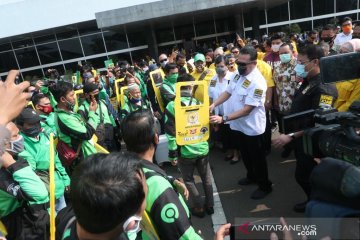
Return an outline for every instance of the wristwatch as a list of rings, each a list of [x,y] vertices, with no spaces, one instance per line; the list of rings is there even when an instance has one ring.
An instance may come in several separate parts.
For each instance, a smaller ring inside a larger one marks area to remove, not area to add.
[[[296,138],[294,133],[291,133],[287,135],[290,136],[293,141],[295,138]]]
[[[224,123],[228,121],[228,116],[224,116],[222,117],[223,123]]]

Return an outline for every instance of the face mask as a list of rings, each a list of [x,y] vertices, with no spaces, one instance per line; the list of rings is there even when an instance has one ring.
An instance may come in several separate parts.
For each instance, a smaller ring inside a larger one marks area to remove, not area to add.
[[[176,83],[178,77],[178,73],[174,73],[176,74],[172,74],[168,77],[168,81],[172,83]]]
[[[17,154],[23,151],[24,149],[24,138],[20,135],[18,139],[13,141],[10,141],[10,149],[6,149],[6,151],[13,152],[11,153]]]
[[[168,62],[169,61],[165,61],[161,62],[162,69],[163,68],[164,68]]]
[[[219,75],[224,75],[226,71],[226,69],[222,67],[216,67],[216,73]]]
[[[76,105],[72,103],[65,99],[67,108],[71,111],[73,111],[73,110],[75,106]]]
[[[136,98],[132,97],[128,100],[130,100],[130,102],[135,103],[137,103],[141,101],[141,98]]]
[[[51,105],[46,105],[48,106],[40,106],[44,109],[42,111],[47,114],[51,113],[52,111],[53,110]]]
[[[271,48],[273,52],[278,52],[280,48],[281,44],[272,44]]]
[[[291,55],[292,54],[287,53],[289,54],[280,54],[280,59],[282,63],[286,63],[290,62],[292,58]]]
[[[350,25],[349,25],[342,27],[342,29],[345,34],[349,34],[351,32],[352,28]]]
[[[327,43],[329,43],[333,41],[334,37],[325,37],[321,39],[323,40],[323,41]]]
[[[38,136],[39,135],[41,131],[41,126],[39,122],[38,124],[37,124],[34,126],[30,128],[25,130],[24,128],[23,132],[26,136],[34,138]]]
[[[303,64],[297,64],[294,69],[294,72],[295,70],[297,76],[301,78],[306,78],[308,74],[309,73],[305,71],[305,65]]]

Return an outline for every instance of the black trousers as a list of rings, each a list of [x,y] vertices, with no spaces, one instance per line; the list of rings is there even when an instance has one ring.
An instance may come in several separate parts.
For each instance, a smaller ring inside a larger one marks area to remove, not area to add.
[[[263,135],[264,135],[264,142],[265,152],[266,154],[270,154],[271,152],[271,143],[272,129],[272,125],[270,117],[270,110],[266,111],[266,126],[265,131]]]
[[[313,157],[309,156],[304,153],[303,141],[302,137],[294,140],[294,148],[295,152],[296,164],[295,177],[297,182],[301,187],[309,199],[311,193],[310,176],[312,172],[312,171],[317,164],[316,163],[313,159]]]
[[[267,165],[264,141],[264,134],[259,135],[255,136],[249,136],[239,131],[233,131],[234,137],[234,141],[236,138],[237,147],[240,151],[245,166],[247,171],[247,178],[252,180],[256,182],[261,190],[266,191],[270,189],[272,184],[268,177],[268,169]]]
[[[232,131],[229,125],[230,124],[220,124],[219,127],[219,132],[221,141],[223,145],[223,148],[225,151],[230,149],[234,149],[235,147],[234,141],[232,139]]]

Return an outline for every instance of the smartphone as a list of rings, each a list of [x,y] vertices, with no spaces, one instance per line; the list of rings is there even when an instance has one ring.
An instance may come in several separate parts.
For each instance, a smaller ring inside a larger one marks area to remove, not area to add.
[[[360,55],[359,51],[354,53],[348,53],[325,57],[321,58],[320,63],[320,68],[321,72],[320,72],[323,83],[330,83],[348,80],[357,79],[360,77]]]

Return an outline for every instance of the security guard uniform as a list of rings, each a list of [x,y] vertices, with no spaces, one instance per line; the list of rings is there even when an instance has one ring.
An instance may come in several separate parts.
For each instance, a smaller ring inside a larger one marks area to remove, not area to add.
[[[229,112],[232,113],[244,108],[246,104],[254,107],[250,113],[246,116],[230,121],[230,127],[233,131],[238,145],[237,147],[240,151],[247,171],[247,178],[252,181],[257,183],[260,190],[267,192],[271,191],[271,183],[268,178],[268,171],[265,152],[263,134],[265,131],[266,121],[265,108],[264,106],[267,87],[266,81],[258,69],[256,67],[252,72],[245,76],[236,75],[229,85],[226,90],[231,96],[228,101],[230,101],[228,106],[230,106]]]
[[[290,114],[298,113],[304,111],[312,109],[316,109],[322,106],[329,107],[333,105],[338,95],[337,90],[334,84],[322,84],[320,74],[308,79],[305,79],[300,87],[295,93],[290,112]],[[302,137],[294,139],[294,147],[296,160],[296,165],[295,176],[297,183],[301,186],[309,198],[311,190],[309,179],[311,173],[316,164],[316,163],[311,156],[305,155],[304,150]]]

